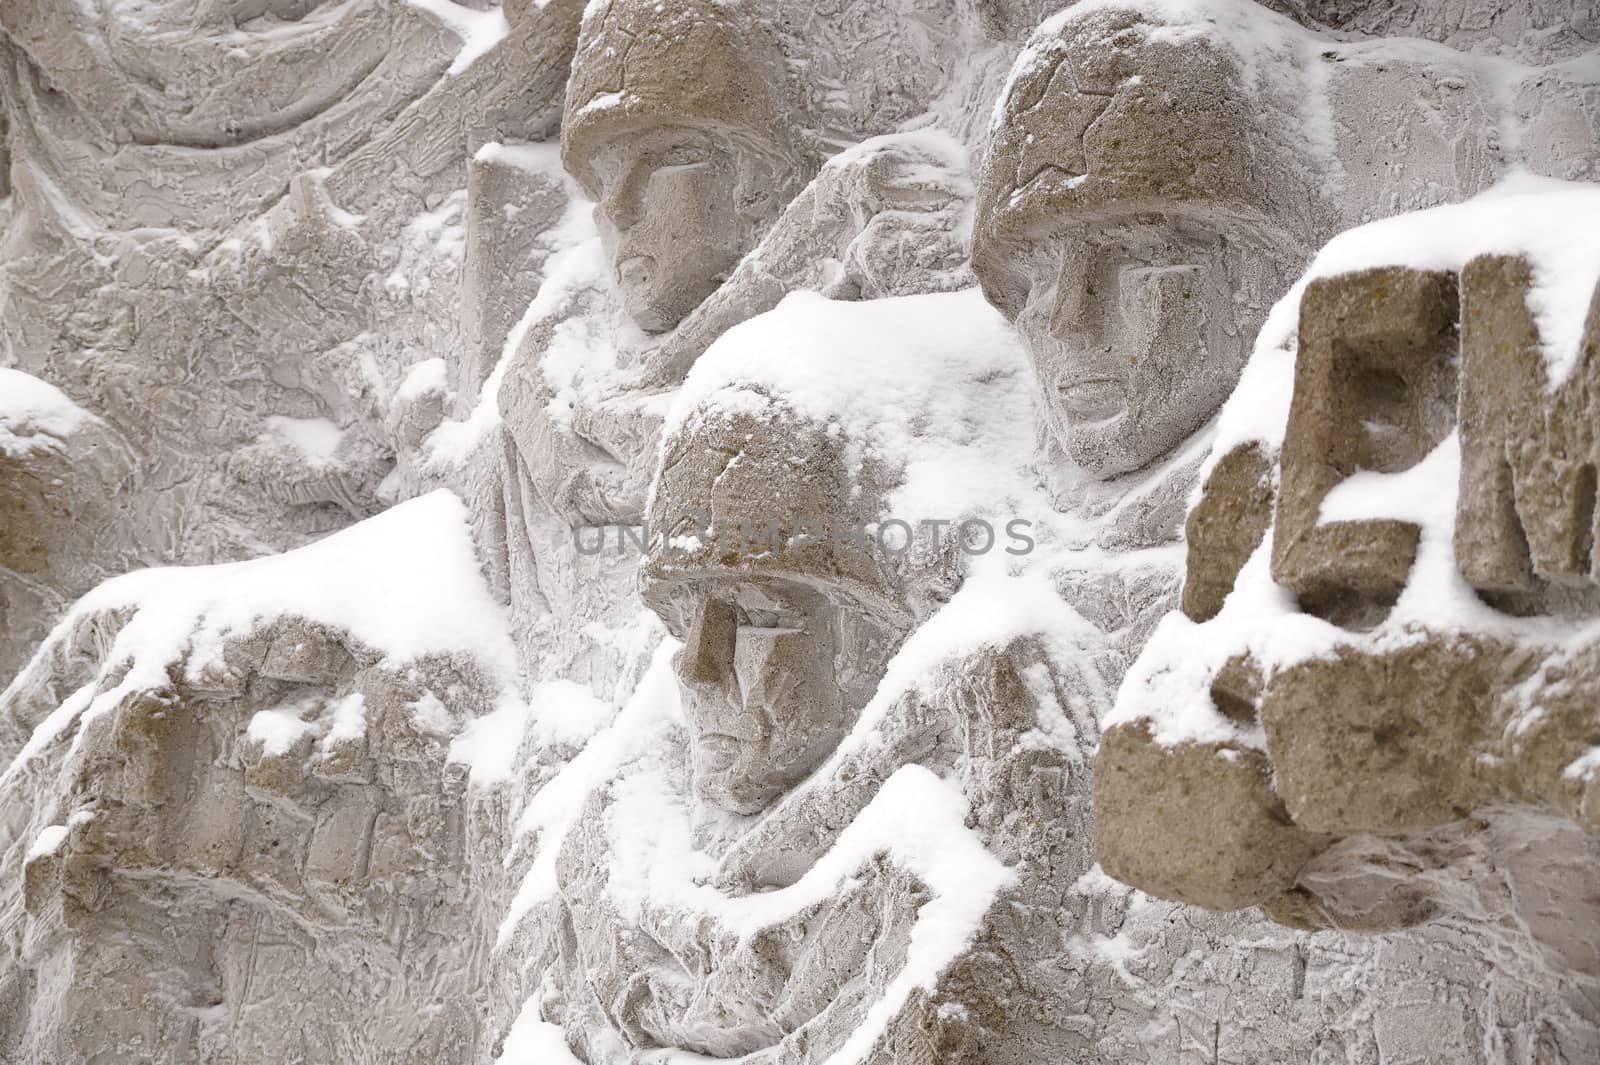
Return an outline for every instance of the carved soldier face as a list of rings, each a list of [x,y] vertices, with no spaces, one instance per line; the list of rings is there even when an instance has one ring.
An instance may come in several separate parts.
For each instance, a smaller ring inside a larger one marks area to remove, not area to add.
[[[1277,285],[1288,286],[1292,265],[1205,222],[1188,216],[1141,215],[1073,223],[1034,240],[1017,264],[1031,279],[1030,295],[1017,320],[1037,369],[1048,430],[1075,463],[1097,478],[1109,478],[1141,468],[1171,450],[1209,418],[1234,386]]]
[[[832,752],[878,684],[893,647],[882,628],[850,606],[842,606],[817,588],[778,578],[736,581],[712,579],[687,582],[674,591],[668,613],[685,645],[675,659],[690,737],[694,793],[700,801],[729,812],[756,813],[808,774]]]
[[[683,125],[670,125],[614,140],[597,153],[594,165],[602,183],[596,217],[625,311],[646,333],[670,330],[723,282],[747,249],[753,234],[751,216],[766,207],[767,192],[757,189],[756,202],[741,203],[742,191],[758,188],[742,151],[712,132]]]

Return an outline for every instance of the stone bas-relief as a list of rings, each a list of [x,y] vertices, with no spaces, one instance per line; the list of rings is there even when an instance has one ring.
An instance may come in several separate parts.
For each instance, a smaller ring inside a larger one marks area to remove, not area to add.
[[[1067,10],[1034,33],[1000,102],[981,173],[972,260],[988,297],[1016,323],[1036,361],[1047,442],[1091,479],[1132,473],[1168,453],[1209,419],[1232,388],[1268,309],[1325,239],[1359,221],[1473,194],[1519,163],[1558,177],[1596,165],[1594,154],[1549,133],[1535,116],[1514,155],[1499,139],[1498,124],[1511,118],[1469,56],[1444,52],[1397,58],[1383,45],[1323,37],[1246,5],[1223,4],[1190,22],[1157,6],[1111,6],[1079,17]],[[1532,76],[1522,84],[1538,116],[1575,112],[1593,121],[1594,102],[1556,76],[1554,88]],[[1390,116],[1393,132],[1382,145],[1386,178],[1374,182],[1366,165],[1377,150],[1370,130],[1339,104],[1357,101]],[[1440,127],[1453,131],[1449,152],[1437,134]]]
[[[212,6],[7,4],[0,13],[5,180],[0,185],[0,689],[4,880],[0,941],[0,1061],[472,1061],[490,1051],[468,989],[483,928],[466,856],[505,814],[472,804],[446,756],[461,724],[494,706],[496,684],[455,682],[463,661],[393,662],[321,602],[276,627],[243,619],[237,631],[132,669],[116,638],[171,601],[159,593],[53,632],[71,602],[110,576],[149,565],[243,560],[314,540],[439,483],[400,468],[418,457],[415,420],[445,397],[430,365],[454,361],[467,163],[485,140],[553,134],[582,5],[558,2],[533,8],[462,68],[463,27],[419,6],[369,3]],[[374,603],[416,576],[442,545],[429,539],[404,568],[339,600]],[[404,608],[413,630],[473,585],[458,580],[428,609]],[[269,752],[251,727],[265,713],[295,739]],[[233,665],[220,676],[187,677],[186,666],[214,650]],[[153,590],[189,574],[148,574]]]
[[[1306,220],[1281,206],[1299,156],[1288,139],[1292,122],[1276,93],[1248,94],[1235,55],[1219,42],[1202,39],[1170,44],[1152,40],[1153,25],[1129,10],[1086,19],[1058,19],[1030,39],[1026,58],[1006,90],[983,164],[973,263],[991,301],[1017,323],[1038,367],[1043,422],[1050,441],[1092,478],[1105,479],[1140,469],[1171,451],[1211,415],[1238,377],[1253,331],[1290,272],[1306,257]]]
[[[1472,927],[1494,913],[1519,951],[1531,941],[1569,1018],[1558,1041],[1566,1055],[1594,1025],[1596,917],[1587,890],[1600,849],[1595,836],[1592,521],[1588,490],[1592,419],[1586,406],[1600,320],[1591,276],[1565,276],[1562,314],[1536,317],[1532,262],[1519,255],[1473,253],[1470,236],[1454,270],[1383,266],[1317,275],[1299,298],[1298,350],[1258,353],[1257,360],[1294,358],[1293,392],[1259,393],[1256,402],[1288,406],[1282,442],[1231,433],[1190,518],[1189,578],[1200,590],[1184,596],[1192,668],[1166,682],[1156,677],[1172,646],[1157,639],[1125,687],[1095,764],[1099,856],[1107,871],[1161,895],[1226,910],[1256,904],[1290,925],[1377,931],[1412,925]],[[1498,217],[1547,234],[1596,215],[1591,186],[1541,187],[1555,213],[1531,214],[1526,196],[1479,200],[1442,217],[1468,233]],[[1426,213],[1412,230],[1374,228],[1363,259],[1403,256],[1406,236],[1425,234]],[[1354,487],[1409,486],[1410,500],[1377,491],[1364,507]],[[1255,531],[1254,543],[1231,543],[1222,514]],[[1270,606],[1274,587],[1291,598]],[[1207,809],[1204,826],[1187,811]]]
[[[542,1018],[562,1025],[569,1043],[588,1060],[627,1060],[666,1047],[776,1061],[828,1053],[864,1039],[856,1052],[884,1054],[899,1030],[872,1019],[867,1012],[904,964],[924,887],[900,868],[905,862],[834,852],[837,836],[854,819],[850,804],[872,796],[842,796],[830,767],[876,693],[897,647],[956,587],[955,546],[891,555],[862,530],[890,516],[889,495],[905,478],[904,442],[892,428],[883,430],[876,447],[793,407],[776,385],[744,378],[744,364],[724,357],[719,363],[742,379],[674,418],[651,497],[650,526],[655,532],[641,570],[641,594],[682,646],[658,667],[680,715],[646,708],[616,740],[629,746],[614,777],[596,788],[567,836],[538,843],[558,850],[553,888],[520,925],[547,973],[538,1001]],[[980,347],[967,356],[959,338],[946,341],[949,357],[971,359],[973,374],[1015,394],[1015,355],[1003,344],[998,361]],[[900,345],[883,355],[854,337],[854,359],[819,349],[812,354],[842,372],[856,359],[876,360],[884,375],[912,348]],[[809,871],[834,853],[864,883],[838,896],[827,868]],[[706,883],[676,865],[682,846],[715,866]],[[931,778],[911,777],[896,790],[931,789],[946,807],[952,799]],[[820,772],[826,779],[796,808],[794,790]],[[915,423],[915,411],[900,411],[884,425]],[[833,819],[818,816],[817,800],[834,805]],[[991,876],[1000,867],[978,848]],[[873,846],[900,843],[879,833]],[[781,343],[781,326],[766,341]]]
[[[373,573],[383,537],[331,538],[299,563],[292,554],[206,570],[149,571],[103,585],[79,605],[0,699],[0,787],[6,813],[0,833],[8,890],[3,903],[6,963],[0,973],[0,1059],[73,1063],[118,1058],[180,1062],[247,1060],[475,1061],[484,1042],[471,992],[484,965],[474,945],[485,933],[473,898],[491,888],[469,866],[476,812],[463,774],[447,763],[459,717],[487,712],[499,689],[495,657],[451,646],[424,619],[407,626],[420,656],[387,645],[381,614],[417,617],[422,601],[452,630],[492,604],[477,581],[460,504],[443,492],[383,515],[389,536],[418,534],[457,565],[415,564],[412,587],[433,589],[418,601]],[[344,603],[364,599],[376,608],[367,621],[332,623],[315,605],[330,587]],[[466,612],[438,600],[443,588],[460,597]]]
[[[810,175],[790,77],[769,27],[739,5],[692,3],[665,8],[638,0],[612,0],[587,13],[567,97],[562,132],[564,162],[591,196],[623,309],[641,329],[654,334],[670,329],[715,289]]]
[[[892,575],[869,563],[833,553],[834,544],[816,545],[814,564],[793,546],[774,559],[772,546],[806,534],[794,527],[797,509],[837,508],[837,500],[877,495],[848,476],[845,456],[813,427],[766,416],[722,420],[711,414],[692,431],[667,440],[650,516],[663,537],[701,536],[688,509],[706,506],[703,546],[678,549],[664,541],[644,563],[642,595],[683,645],[674,658],[689,739],[693,791],[698,801],[728,813],[755,815],[813,771],[838,743],[881,681],[887,660],[910,629],[911,612]],[[888,516],[867,505],[860,524]],[[787,470],[805,469],[798,482]]]
[[[1594,920],[1582,901],[1593,813],[1583,745],[1587,643],[1527,642],[1522,627],[1587,625],[1585,370],[1545,414],[1523,363],[1475,373],[1440,356],[1475,327],[1450,309],[1472,272],[1394,281],[1381,300],[1411,300],[1407,330],[1307,325],[1303,350],[1351,371],[1302,378],[1321,420],[1204,462],[1270,308],[1329,236],[1358,222],[1476,194],[1511,170],[1595,179],[1594,21],[1582,3],[1096,3],[930,0],[801,9],[765,0],[466,3],[75,6],[51,1],[2,10],[0,359],[63,391],[62,404],[21,408],[0,388],[0,676],[9,677],[74,596],[133,564],[267,556],[338,528],[363,539],[331,569],[314,550],[223,573],[174,571],[102,588],[0,698],[3,725],[0,1058],[623,1063],[688,1053],[751,1061],[1586,1062],[1600,1043],[1586,1005]],[[1107,715],[1129,664],[1173,646],[1169,609],[1210,617],[1248,575],[1271,568],[1304,620],[1377,640],[1441,543],[1425,514],[1320,519],[1352,471],[1428,470],[1455,431],[1471,471],[1455,571],[1507,625],[1270,671],[1233,648],[1194,691],[1265,746],[1171,747]],[[812,541],[797,520],[868,526],[886,519],[1030,518],[1030,552],[978,551],[950,527],[905,556]],[[633,521],[673,534],[642,551],[580,551],[581,533]],[[1378,721],[1406,670],[1447,695]],[[1126,824],[1182,789],[1215,800],[1145,829]],[[1482,298],[1493,336],[1521,335],[1510,301]],[[1189,572],[1178,572],[1184,507],[1204,463],[1210,478],[1188,522]],[[1200,824],[1206,845],[1152,846]],[[262,614],[228,615],[270,584]],[[214,580],[222,599],[171,596]],[[1514,404],[1471,383],[1508,380]]]
[[[574,527],[643,521],[666,398],[717,336],[800,290],[855,300],[965,287],[971,187],[964,146],[944,127],[895,132],[891,120],[925,112],[947,78],[945,59],[977,28],[955,17],[937,33],[924,34],[886,8],[857,12],[823,36],[831,42],[859,28],[863,48],[895,52],[894,106],[865,107],[856,88],[829,93],[803,89],[796,69],[817,61],[817,39],[789,21],[782,6],[756,2],[671,5],[620,2],[590,7],[583,21],[561,135],[562,158],[572,176],[559,229],[577,245],[552,260],[533,318],[510,330],[498,377],[483,366],[478,381],[494,390],[510,437],[489,495],[503,514],[482,539],[528,644],[547,654],[588,658],[560,621],[541,632],[539,618],[607,615],[620,625],[617,607],[635,608],[625,568],[572,556]],[[834,143],[851,145],[820,166]]]
[[[419,488],[389,477],[416,449],[389,419],[411,370],[454,344],[465,165],[480,143],[499,137],[535,138],[553,132],[581,5],[558,3],[537,7],[467,69],[451,73],[463,43],[457,29],[419,6],[361,3],[247,5],[195,14],[186,4],[149,3],[102,18],[87,8],[51,3],[9,4],[0,16],[8,142],[0,321],[5,362],[54,384],[99,421],[128,453],[128,468],[102,481],[86,462],[70,494],[117,497],[120,521],[97,521],[26,583],[0,571],[0,600],[15,600],[0,671],[9,680],[66,605],[104,578],[144,565],[209,563],[286,550],[382,509]]]

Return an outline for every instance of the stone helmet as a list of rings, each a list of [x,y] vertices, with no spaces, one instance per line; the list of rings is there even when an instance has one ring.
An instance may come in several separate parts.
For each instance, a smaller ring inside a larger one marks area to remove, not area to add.
[[[1223,37],[1212,19],[1168,23],[1133,6],[1064,12],[1042,23],[1029,40],[996,107],[979,170],[972,261],[988,300],[1014,320],[1026,302],[1030,282],[1013,260],[1032,238],[1065,221],[1182,214],[1274,246],[1307,246],[1311,227],[1312,171],[1299,129],[1305,119],[1290,112],[1300,98],[1302,52],[1286,20],[1281,41],[1259,36],[1238,47]]]
[[[602,0],[586,10],[566,92],[562,131],[562,162],[592,196],[598,196],[600,182],[592,164],[601,147],[645,129],[672,124],[714,128],[737,145],[774,161],[778,178],[810,173],[789,73],[780,49],[762,22],[762,13],[747,0]]]
[[[648,507],[650,541],[640,574],[645,601],[661,613],[669,590],[701,578],[776,577],[819,588],[835,600],[858,608],[891,632],[905,633],[953,593],[959,583],[959,553],[954,542],[938,543],[919,531],[904,552],[885,550],[871,529],[889,516],[888,495],[900,483],[902,470],[866,454],[836,426],[801,414],[782,399],[745,385],[722,388],[700,403],[664,437],[659,470]],[[906,542],[903,529],[885,535],[892,548]],[[868,527],[865,536],[855,541],[852,530]]]

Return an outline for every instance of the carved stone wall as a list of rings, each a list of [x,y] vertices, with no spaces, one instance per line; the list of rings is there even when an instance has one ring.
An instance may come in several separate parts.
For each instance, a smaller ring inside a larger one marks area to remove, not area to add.
[[[0,694],[0,1061],[619,1063],[697,1056],[754,1062],[1581,1063],[1600,1055],[1593,639],[1595,262],[1600,23],[1576,0],[1410,5],[1339,0],[922,0],[805,6],[771,0],[249,0],[225,3],[34,0],[0,11]]]
[[[1282,439],[1229,432],[1190,517],[1185,622],[1172,627],[1193,667],[1168,682],[1156,679],[1176,648],[1158,637],[1126,685],[1096,761],[1097,852],[1107,871],[1160,895],[1227,910],[1258,903],[1279,922],[1309,928],[1479,927],[1489,913],[1505,914],[1506,950],[1538,958],[1569,1015],[1593,1027],[1595,917],[1582,896],[1594,864],[1594,710],[1588,675],[1594,616],[1586,379],[1598,348],[1592,279],[1562,275],[1563,315],[1536,321],[1528,256],[1473,253],[1468,235],[1455,270],[1382,266],[1317,276],[1298,293],[1298,341]],[[1458,208],[1451,220],[1502,213],[1531,229],[1563,230],[1569,216],[1511,198]],[[1406,256],[1405,229],[1374,227],[1362,257]],[[1591,193],[1572,187],[1546,191],[1553,205],[1592,211]],[[1281,387],[1255,396],[1268,406],[1288,399]],[[1262,364],[1291,356],[1257,348]]]

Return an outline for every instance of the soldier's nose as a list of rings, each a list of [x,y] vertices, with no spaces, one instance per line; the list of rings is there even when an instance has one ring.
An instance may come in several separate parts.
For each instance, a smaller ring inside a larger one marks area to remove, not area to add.
[[[731,683],[737,631],[736,611],[731,603],[713,600],[702,604],[697,611],[684,647],[679,653],[679,675],[687,683],[698,686],[726,686]]]
[[[1102,304],[1101,279],[1096,276],[1095,265],[1086,254],[1071,254],[1066,257],[1056,283],[1049,325],[1050,334],[1060,340],[1071,340],[1095,329],[1103,313]]]
[[[600,209],[611,226],[619,232],[625,232],[637,224],[641,213],[642,188],[646,178],[635,169],[629,169],[606,189],[599,205]]]

